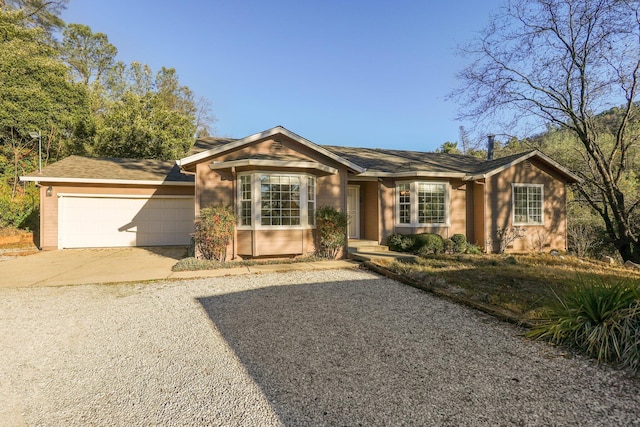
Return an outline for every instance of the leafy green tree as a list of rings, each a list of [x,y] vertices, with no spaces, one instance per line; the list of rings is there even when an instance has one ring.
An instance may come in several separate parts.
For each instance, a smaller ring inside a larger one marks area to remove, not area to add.
[[[151,92],[141,96],[132,92],[126,92],[120,100],[114,102],[98,121],[95,144],[93,148],[93,153],[100,156],[138,158],[150,158],[168,160],[176,159],[182,157],[192,145],[195,128],[193,118],[178,111],[169,109],[158,94]]]
[[[461,89],[451,94],[461,102],[461,117],[481,123],[491,122],[493,126],[503,125],[507,132],[522,123],[544,123],[567,131],[573,136],[582,167],[576,171],[585,180],[576,188],[580,195],[602,219],[609,237],[624,260],[640,261],[640,223],[636,220],[640,206],[638,179],[629,161],[640,135],[638,127],[640,112],[638,91],[640,82],[639,16],[640,3],[636,0],[623,1],[617,0],[511,0],[491,21],[483,33],[464,50],[470,57],[470,64],[459,75],[462,81]],[[603,128],[596,119],[596,113],[612,106],[621,104],[618,114],[612,115],[607,127]]]
[[[455,142],[446,141],[437,149],[436,150],[437,153],[458,154],[462,154],[462,152],[458,148],[458,144],[459,143]]]
[[[100,106],[96,110],[96,138],[91,151],[94,155],[118,157],[173,159],[183,156],[193,143],[197,125],[197,108],[191,89],[180,84],[175,69],[163,67],[155,76],[148,65],[135,62],[127,66],[119,62],[107,70],[102,79],[103,85],[93,85],[94,102]]]
[[[34,199],[23,199],[28,189],[19,186],[18,176],[36,170],[38,163],[38,140],[31,137],[30,132],[41,131],[45,165],[49,158],[58,158],[70,150],[74,136],[79,134],[79,129],[91,127],[85,87],[70,82],[67,68],[58,58],[58,52],[50,43],[45,31],[38,27],[30,27],[23,10],[11,11],[0,10],[0,82],[2,89],[0,100],[0,198],[19,206]],[[21,218],[20,212],[11,213],[9,209],[2,209],[0,216],[10,215],[14,218]]]
[[[70,81],[66,67],[58,58],[58,53],[54,47],[49,44],[43,30],[25,27],[24,12],[20,11],[0,12],[0,82],[2,82],[2,95],[0,99],[0,135],[5,153],[10,151],[14,159],[14,174],[22,173],[19,166],[22,157],[32,155],[35,142],[28,133],[38,130],[42,132],[46,158],[64,154],[71,139],[82,122],[89,122],[87,94],[85,88]]]
[[[70,66],[77,80],[88,86],[92,81],[99,81],[104,73],[113,66],[117,52],[116,47],[110,43],[106,34],[102,33],[93,33],[90,27],[80,24],[68,24],[64,30],[61,49],[63,58]]]
[[[60,15],[65,8],[69,0],[0,0],[0,10],[23,10],[25,22],[29,26],[34,25],[40,27],[50,34],[55,30],[61,29],[65,24]]]

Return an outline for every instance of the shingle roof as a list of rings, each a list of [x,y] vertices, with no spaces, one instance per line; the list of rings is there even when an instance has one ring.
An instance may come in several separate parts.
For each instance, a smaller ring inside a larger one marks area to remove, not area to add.
[[[194,182],[194,176],[182,173],[174,161],[165,161],[145,159],[99,158],[82,157],[73,155],[61,160],[43,168],[42,173],[33,173],[20,178],[27,180],[33,180],[44,181],[48,178],[65,178],[95,180],[109,180],[170,182],[183,183]]]
[[[219,147],[225,144],[232,142],[237,141],[237,139],[227,138],[207,137],[203,137],[196,140],[195,144],[194,144],[185,157],[215,148]]]
[[[557,168],[573,182],[580,179],[549,158],[534,150],[488,161],[469,156],[452,154],[355,147],[329,146],[322,145],[323,149],[364,169],[366,175],[381,176],[388,174],[413,174],[445,176],[459,176],[464,175],[466,179],[475,179],[494,174],[506,167],[535,155],[545,162]],[[44,177],[96,180],[151,181],[158,182],[193,183],[195,177],[182,173],[176,162],[144,159],[92,158],[77,156],[70,156],[43,169],[42,174],[34,173],[20,178],[32,181],[45,181]],[[197,140],[189,152],[189,156],[200,153],[239,141],[239,139],[206,137]],[[277,155],[257,154],[249,157],[254,159],[279,160],[297,160],[292,158]]]
[[[441,173],[474,173],[485,161],[469,156],[439,153],[433,153],[410,151],[333,146],[322,146],[326,149],[367,169],[368,173],[426,172]]]
[[[365,169],[365,175],[382,176],[388,174],[404,176],[415,174],[424,175],[459,177],[463,176],[467,179],[476,179],[492,175],[511,165],[535,156],[542,161],[555,168],[571,181],[577,182],[581,179],[537,150],[531,150],[492,160],[487,160],[465,155],[371,148],[319,145],[324,149],[348,161]],[[239,140],[226,138],[213,138],[209,137],[197,141],[190,153],[195,154],[220,147],[225,144],[234,142]]]

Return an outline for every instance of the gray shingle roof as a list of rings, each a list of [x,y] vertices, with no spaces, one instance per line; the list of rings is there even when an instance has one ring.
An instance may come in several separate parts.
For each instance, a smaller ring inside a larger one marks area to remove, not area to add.
[[[356,147],[328,146],[320,146],[331,153],[365,169],[367,175],[386,174],[419,173],[443,176],[458,176],[463,173],[467,177],[494,173],[498,170],[521,158],[528,158],[533,150],[489,161],[469,156],[452,154]],[[175,162],[144,159],[92,158],[77,156],[70,156],[43,169],[42,175],[36,173],[24,176],[32,181],[43,177],[56,178],[68,178],[102,180],[121,180],[179,182],[194,182],[194,176],[181,173]],[[198,139],[187,155],[191,155],[218,148],[238,139],[208,137]],[[281,156],[263,154],[250,156],[254,158],[277,160],[295,160],[294,158],[286,159]],[[563,169],[564,173],[571,174],[568,170]],[[553,165],[562,168],[559,164]]]
[[[231,142],[237,141],[237,139],[228,138],[206,137],[202,137],[204,138],[197,139],[195,143],[186,155],[185,157],[215,148]]]
[[[103,180],[127,180],[173,182],[194,182],[194,176],[181,173],[179,168],[174,161],[165,161],[145,159],[99,158],[94,158],[78,156],[70,156],[43,168],[42,173],[34,173],[24,176],[28,178],[69,178]]]
[[[432,153],[411,151],[333,146],[323,146],[324,148],[365,168],[371,173],[394,173],[419,171],[423,172],[444,173],[474,173],[485,161],[469,156],[439,153]]]
[[[323,148],[349,161],[365,168],[372,173],[390,173],[418,171],[440,173],[475,173],[486,161],[469,156],[438,153],[382,149],[320,145]],[[236,139],[207,137],[198,140],[188,154],[189,155],[216,148],[227,143],[236,141]]]

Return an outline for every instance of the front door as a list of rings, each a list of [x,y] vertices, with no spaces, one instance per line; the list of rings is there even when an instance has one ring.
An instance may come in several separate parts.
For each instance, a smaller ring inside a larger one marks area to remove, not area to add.
[[[359,186],[347,186],[347,212],[349,220],[348,231],[348,237],[352,239],[360,239],[360,216],[359,207],[360,203],[359,190]]]

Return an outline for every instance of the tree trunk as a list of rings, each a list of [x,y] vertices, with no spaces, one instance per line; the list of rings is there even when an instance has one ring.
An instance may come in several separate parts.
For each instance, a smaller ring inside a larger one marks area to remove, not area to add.
[[[618,240],[614,243],[624,262],[630,261],[640,265],[640,242],[636,241],[629,237]]]

